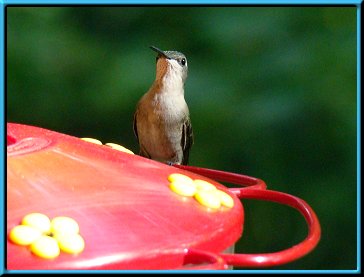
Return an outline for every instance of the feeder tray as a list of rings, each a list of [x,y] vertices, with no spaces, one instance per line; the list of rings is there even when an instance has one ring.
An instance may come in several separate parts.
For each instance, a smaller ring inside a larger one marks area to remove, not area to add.
[[[32,254],[28,247],[16,245],[7,239],[7,270],[55,269],[78,269],[226,269],[230,266],[247,267],[264,267],[284,264],[300,258],[315,248],[320,238],[320,225],[314,212],[305,201],[291,195],[266,189],[265,183],[259,179],[243,175],[189,166],[170,166],[132,154],[121,152],[104,145],[97,145],[71,136],[32,126],[7,123],[7,234],[14,226],[19,225],[24,216],[32,212],[42,213],[51,218],[62,216],[71,217],[78,222],[85,245],[84,251],[76,255],[64,253],[53,259],[44,259]],[[289,249],[273,253],[261,254],[242,254],[226,253],[242,236],[244,220],[244,211],[240,199],[250,198],[277,202],[297,209],[304,217],[308,226],[308,234],[305,240]],[[233,198],[234,205],[230,208],[209,209],[199,203],[192,197],[184,197],[172,192],[169,186],[168,176],[173,173],[180,173],[190,177],[207,181]],[[240,186],[229,189],[216,181],[224,181]]]

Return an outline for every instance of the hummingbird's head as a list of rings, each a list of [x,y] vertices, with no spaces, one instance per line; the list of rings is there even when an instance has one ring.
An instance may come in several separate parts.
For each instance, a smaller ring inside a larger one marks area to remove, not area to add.
[[[163,51],[153,46],[149,47],[158,53],[156,58],[157,68],[157,74],[156,79],[162,79],[166,75],[171,78],[181,78],[182,82],[184,83],[187,77],[188,69],[187,59],[185,55],[179,52],[175,51]]]

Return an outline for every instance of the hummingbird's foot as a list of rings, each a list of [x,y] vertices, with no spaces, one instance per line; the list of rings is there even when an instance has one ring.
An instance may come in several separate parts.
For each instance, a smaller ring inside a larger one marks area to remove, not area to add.
[[[169,161],[166,163],[171,166],[175,165],[179,165],[181,164],[177,162],[173,162]]]

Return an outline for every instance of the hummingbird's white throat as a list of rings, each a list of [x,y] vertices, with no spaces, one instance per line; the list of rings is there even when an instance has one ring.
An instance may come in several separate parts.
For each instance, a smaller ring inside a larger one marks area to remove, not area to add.
[[[183,70],[181,66],[176,60],[171,59],[167,59],[163,61],[160,62],[164,62],[166,67],[164,75],[160,76],[162,80],[161,79],[162,87],[162,91],[169,94],[170,95],[184,95],[184,81],[182,75],[183,77]]]

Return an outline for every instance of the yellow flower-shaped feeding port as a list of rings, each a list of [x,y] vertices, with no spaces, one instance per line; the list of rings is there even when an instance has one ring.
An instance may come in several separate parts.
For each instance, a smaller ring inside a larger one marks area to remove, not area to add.
[[[30,248],[31,252],[39,257],[46,259],[52,259],[58,257],[60,253],[60,248],[56,239],[52,237],[46,235],[42,235],[42,236],[30,245]]]
[[[193,197],[202,205],[212,209],[219,209],[222,205],[228,208],[232,208],[234,205],[234,200],[230,195],[223,191],[218,189],[212,184],[204,180],[197,179],[195,180],[185,175],[178,173],[173,173],[168,176],[169,184],[170,189],[177,194],[184,196]]]
[[[59,233],[54,236],[54,238],[58,241],[60,249],[64,252],[71,254],[78,254],[82,252],[85,246],[85,243],[82,237],[78,234],[59,234]]]
[[[197,201],[202,205],[208,207],[208,208],[217,209],[221,207],[221,201],[218,195],[219,194],[216,194],[214,190],[199,190],[194,196]]]
[[[9,235],[9,239],[14,243],[18,245],[21,245],[26,246],[31,244],[42,236],[42,233],[38,230],[32,227],[24,225],[17,225],[19,226],[15,226],[10,232]]]
[[[56,217],[51,220],[45,215],[40,213],[32,213],[27,215],[22,219],[21,224],[14,227],[9,234],[9,238],[14,244],[25,246],[29,246],[31,252],[39,257],[47,259],[53,259],[60,255],[61,251],[71,254],[79,254],[84,250],[85,246],[84,240],[79,233],[80,228],[77,222],[73,218],[62,216]]]
[[[104,145],[111,147],[113,149],[127,153],[131,154],[135,154],[132,151],[118,144],[112,143],[107,143]]]
[[[39,213],[30,213],[23,218],[21,224],[24,225],[37,229],[43,234],[49,234],[51,229],[51,224],[50,220],[46,215]]]
[[[176,193],[183,196],[193,196],[196,194],[197,190],[196,186],[191,178],[187,176],[180,174],[177,173],[169,175],[168,179],[170,182],[170,189]]]
[[[88,142],[100,145],[102,145],[102,142],[99,140],[93,138],[89,138],[85,137],[86,138],[82,138],[80,139]]]
[[[70,234],[75,234],[79,233],[79,226],[77,222],[73,219],[69,217],[61,216],[52,219],[51,224],[51,232],[54,237],[57,234],[65,234],[63,235]]]
[[[105,146],[107,146],[113,149],[130,154],[135,154],[130,150],[121,145],[114,143],[106,143]],[[104,145],[103,144],[100,140],[92,138],[89,138],[85,137],[80,139],[91,143],[92,143],[100,145]]]

